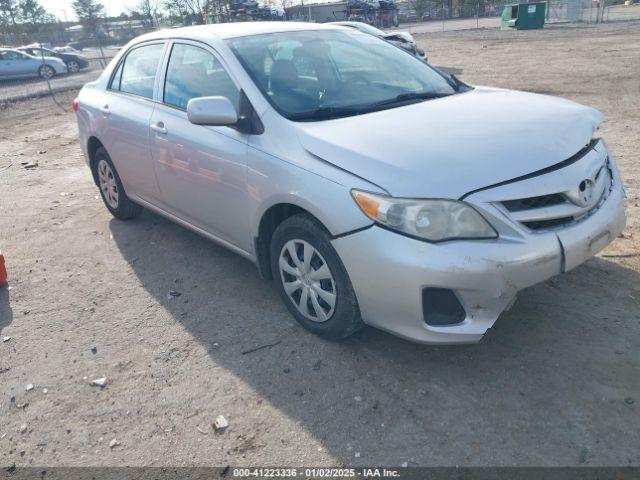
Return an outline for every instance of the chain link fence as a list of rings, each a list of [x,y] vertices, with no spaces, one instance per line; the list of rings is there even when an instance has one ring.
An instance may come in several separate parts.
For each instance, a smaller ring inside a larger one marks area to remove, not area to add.
[[[51,95],[55,101],[55,94],[61,92],[80,88],[86,83],[96,79],[110,60],[120,49],[112,46],[99,48],[92,47],[74,51],[67,49],[60,51],[55,50],[50,42],[34,42],[24,45],[0,46],[0,107],[5,104],[25,99]]]
[[[429,33],[486,28],[499,28],[501,23],[501,17],[504,7],[518,3],[529,3],[525,0],[515,0],[489,3],[485,2],[468,3],[453,7],[450,14],[446,1],[438,0],[424,2],[424,12],[422,16],[422,21],[415,21],[415,14],[411,15],[401,14],[402,19],[408,18],[410,22],[404,22],[395,30],[404,30],[414,34]],[[640,1],[634,3],[630,0],[625,4],[618,0],[547,0],[546,23],[550,24],[567,23],[591,24],[624,21],[640,20]]]
[[[626,3],[620,3],[620,0],[548,0],[547,20],[553,22],[571,22],[600,23],[622,21],[640,20],[640,3],[634,3],[630,1]]]

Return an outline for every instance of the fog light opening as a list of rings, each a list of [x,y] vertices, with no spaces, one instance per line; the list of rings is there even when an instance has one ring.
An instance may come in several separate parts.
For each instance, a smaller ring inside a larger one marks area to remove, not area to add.
[[[423,318],[426,324],[432,326],[448,326],[461,323],[465,320],[466,316],[464,308],[456,295],[452,290],[443,288],[430,288],[422,289]]]

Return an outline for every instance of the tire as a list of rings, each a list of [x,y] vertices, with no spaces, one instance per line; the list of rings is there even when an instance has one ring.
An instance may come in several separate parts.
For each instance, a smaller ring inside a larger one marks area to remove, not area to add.
[[[73,60],[69,60],[71,61],[67,62],[67,68],[70,74],[71,73],[76,73],[80,71],[80,66],[77,61]]]
[[[55,72],[54,68],[49,65],[44,64],[46,65],[41,65],[38,70],[38,73],[41,78],[46,79],[50,79],[54,77],[55,76]]]
[[[104,204],[113,216],[121,220],[128,220],[136,217],[140,215],[143,209],[141,206],[131,201],[126,194],[119,176],[107,152],[103,147],[99,147],[95,152],[92,164],[93,174],[99,188]]]
[[[361,329],[364,325],[361,318],[356,296],[345,268],[337,253],[330,242],[330,238],[324,227],[309,214],[298,214],[284,220],[276,229],[273,235],[270,247],[271,269],[278,290],[289,311],[302,326],[309,331],[327,339],[336,340],[346,338]],[[310,256],[306,263],[304,252],[306,248]],[[328,270],[329,276],[327,277],[324,265]],[[333,293],[333,305],[330,304]],[[287,264],[284,267],[280,260]],[[293,256],[297,255],[297,263]],[[303,309],[308,312],[305,316]]]

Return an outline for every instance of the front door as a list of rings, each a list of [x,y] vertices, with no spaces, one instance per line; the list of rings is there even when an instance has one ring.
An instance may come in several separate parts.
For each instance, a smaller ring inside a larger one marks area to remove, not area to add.
[[[246,173],[247,163],[246,135],[228,126],[215,127],[190,124],[187,118],[186,105],[191,98],[207,96],[223,96],[229,98],[238,109],[239,99],[239,90],[214,52],[206,46],[194,42],[180,41],[172,44],[161,95],[151,117],[151,151],[164,205],[168,211],[196,226],[246,251],[251,251],[248,226]]]

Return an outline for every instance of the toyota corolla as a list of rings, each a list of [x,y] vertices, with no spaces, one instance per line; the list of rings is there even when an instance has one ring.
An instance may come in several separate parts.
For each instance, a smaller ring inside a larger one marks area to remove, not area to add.
[[[146,207],[254,261],[261,276],[274,281],[287,308],[301,325],[319,335],[334,339],[346,337],[368,324],[424,344],[478,342],[522,289],[575,268],[611,242],[625,226],[623,186],[614,159],[597,131],[604,118],[598,111],[567,100],[523,92],[467,85],[380,39],[345,27],[297,23],[260,22],[200,26],[154,32],[137,38],[123,48],[97,80],[83,87],[75,103],[81,145],[107,209],[119,220],[134,218]]]

